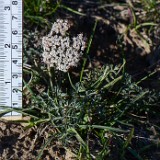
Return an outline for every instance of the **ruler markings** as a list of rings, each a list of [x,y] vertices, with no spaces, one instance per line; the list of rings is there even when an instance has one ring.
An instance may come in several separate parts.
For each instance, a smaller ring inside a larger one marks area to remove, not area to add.
[[[11,44],[12,42],[12,11],[10,16],[11,26]],[[12,107],[13,93],[12,95],[13,86],[11,85],[11,109]],[[12,76],[12,64],[11,66],[11,78]],[[11,50],[11,60],[12,58],[12,48]],[[11,6],[11,12],[12,10],[12,4]],[[12,85],[12,77],[11,79],[11,83]],[[10,2],[11,4],[11,1]],[[12,116],[12,113],[11,114]]]
[[[10,108],[15,107],[22,107],[22,0],[14,0],[14,4],[12,0],[2,0],[4,1],[0,1],[1,5],[0,10],[0,105],[2,105],[10,107]],[[15,112],[11,112],[11,113],[5,115],[7,116],[20,115],[20,114]],[[13,18],[13,16],[17,17],[17,19]]]
[[[1,61],[0,62],[11,62],[8,60],[3,61],[5,60]],[[1,66],[1,65],[0,64],[0,66]],[[6,66],[6,65],[5,64],[5,66]]]
[[[5,24],[11,24],[9,23],[2,23]],[[5,28],[6,28],[6,27],[5,26]],[[7,32],[6,31],[6,33],[7,33]]]

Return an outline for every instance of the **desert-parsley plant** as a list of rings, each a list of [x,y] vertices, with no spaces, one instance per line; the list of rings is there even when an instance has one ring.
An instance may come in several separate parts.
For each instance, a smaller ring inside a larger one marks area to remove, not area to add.
[[[82,33],[77,35],[76,37],[70,37],[67,33],[67,32],[71,26],[71,25],[68,20],[57,19],[54,23],[50,32],[47,36],[43,37],[42,42],[44,51],[43,54],[43,60],[47,65],[49,67],[55,67],[55,69],[65,72],[67,72],[70,68],[75,67],[77,66],[83,54],[86,44]]]

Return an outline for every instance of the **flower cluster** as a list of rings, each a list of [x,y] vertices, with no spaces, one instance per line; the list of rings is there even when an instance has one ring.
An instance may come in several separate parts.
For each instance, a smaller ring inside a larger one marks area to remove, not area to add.
[[[42,42],[44,51],[43,54],[43,60],[48,66],[49,67],[54,67],[59,70],[65,72],[67,72],[71,67],[75,67],[77,66],[79,61],[83,54],[86,44],[84,40],[83,34],[79,34],[75,37],[71,37],[67,36],[67,32],[68,30],[71,26],[67,20],[64,20],[58,19],[53,25],[51,30],[49,34],[47,36],[43,37]]]

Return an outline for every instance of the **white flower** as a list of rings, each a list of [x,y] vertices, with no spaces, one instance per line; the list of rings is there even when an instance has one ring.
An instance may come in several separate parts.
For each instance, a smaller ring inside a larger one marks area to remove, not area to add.
[[[42,55],[43,57],[43,61],[50,67],[55,67],[55,68],[64,72],[66,72],[72,67],[76,67],[78,64],[83,54],[83,52],[86,46],[86,44],[84,40],[83,35],[82,33],[77,35],[76,37],[70,38],[66,33],[71,26],[68,21],[69,20],[56,19],[58,20],[54,23],[50,32],[47,36],[43,37],[42,41],[44,52]]]

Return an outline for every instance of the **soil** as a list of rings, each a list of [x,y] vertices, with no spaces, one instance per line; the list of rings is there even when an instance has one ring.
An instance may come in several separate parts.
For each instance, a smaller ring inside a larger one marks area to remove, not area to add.
[[[33,160],[37,159],[38,155],[42,154],[41,158],[39,159],[48,160],[58,160],[71,159],[71,157],[75,156],[68,150],[64,150],[64,149],[58,141],[58,140],[52,138],[52,145],[46,146],[42,153],[41,152],[41,151],[43,147],[47,142],[48,141],[45,141],[50,139],[50,134],[54,134],[55,133],[55,129],[51,126],[47,125],[41,125],[37,127],[33,127],[28,129],[19,123],[14,122],[10,122],[2,120],[0,120],[0,160]]]
[[[64,147],[57,138],[53,138],[56,131],[54,127],[50,125],[44,124],[43,124],[29,128],[24,125],[24,123],[11,122],[4,120],[0,120],[0,160],[39,160],[53,160],[74,160],[76,159],[76,155],[69,149],[64,148]],[[138,135],[133,138],[133,145],[135,145],[137,149],[142,149],[137,146],[137,143],[143,143],[147,145],[145,146],[149,146],[155,144],[155,148],[153,145],[152,150],[146,154],[148,156],[149,160],[159,160],[160,158],[160,152],[158,148],[156,146],[160,141],[159,137],[153,125],[150,129],[150,134],[148,134],[145,130],[141,124],[141,127],[135,128],[135,135]],[[96,152],[99,150],[100,146],[97,146],[98,142],[96,142],[96,137],[91,137],[93,138],[90,143],[91,145],[91,149],[96,148]],[[117,160],[116,148],[114,145],[113,150],[116,153],[110,157],[114,160]],[[73,150],[74,145],[74,141],[73,141],[71,146],[73,146],[71,149]],[[128,154],[128,158],[130,159],[130,151]],[[114,144],[114,138],[113,140],[112,144],[113,142]],[[159,123],[159,118],[158,121]]]

